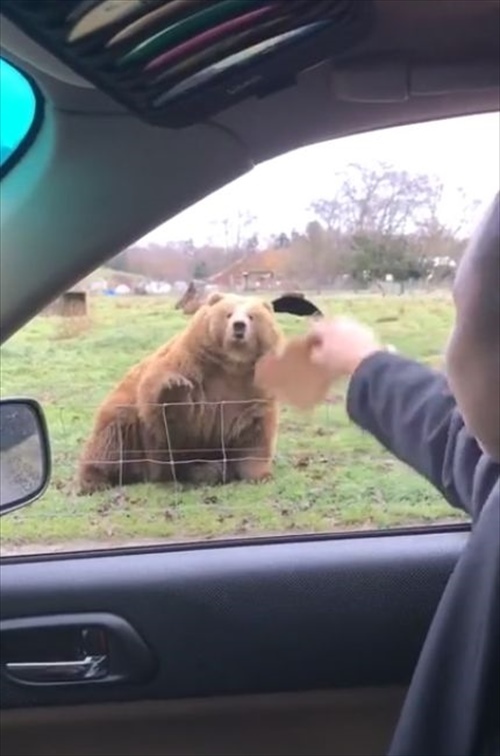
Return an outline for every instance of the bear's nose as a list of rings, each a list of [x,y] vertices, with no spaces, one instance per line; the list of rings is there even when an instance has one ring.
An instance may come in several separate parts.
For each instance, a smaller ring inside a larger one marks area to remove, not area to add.
[[[245,334],[246,329],[246,325],[245,321],[241,320],[235,320],[237,321],[233,321],[233,332],[235,336],[240,338],[244,336]]]

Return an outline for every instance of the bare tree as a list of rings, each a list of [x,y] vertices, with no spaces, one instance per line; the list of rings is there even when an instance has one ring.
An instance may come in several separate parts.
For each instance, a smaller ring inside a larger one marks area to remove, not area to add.
[[[311,221],[307,226],[304,235],[294,234],[290,243],[288,257],[289,262],[287,274],[301,281],[321,286],[331,284],[339,272],[340,258],[339,253],[340,245],[338,244],[334,233],[327,230],[317,221]]]
[[[471,197],[462,186],[457,189],[456,205],[459,209],[457,213],[457,222],[450,231],[455,238],[465,238],[468,233],[471,229],[471,224],[477,215],[481,205],[480,201]]]
[[[328,231],[333,231],[342,227],[345,214],[345,204],[339,191],[339,194],[330,199],[320,199],[313,201],[310,207],[315,217],[319,219],[324,225]]]
[[[227,257],[230,258],[236,256],[241,253],[245,245],[255,234],[255,226],[256,216],[246,210],[238,210],[236,214],[222,219],[215,220],[213,224],[222,234]]]
[[[441,183],[431,177],[421,174],[413,175],[405,171],[398,170],[387,164],[382,163],[377,165],[368,167],[357,164],[350,164],[342,177],[338,188],[332,199],[320,199],[312,203],[310,208],[316,217],[321,220],[329,231],[335,230],[348,235],[360,234],[392,237],[412,232],[429,219],[436,216],[442,196],[443,188]]]

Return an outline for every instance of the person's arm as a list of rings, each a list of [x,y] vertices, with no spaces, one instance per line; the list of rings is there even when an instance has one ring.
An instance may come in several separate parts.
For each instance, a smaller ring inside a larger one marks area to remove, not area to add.
[[[452,505],[465,509],[475,518],[479,513],[486,498],[498,480],[500,467],[482,452],[476,441],[468,432],[451,394],[444,376],[411,360],[383,351],[377,351],[362,361],[353,374],[348,388],[347,411],[352,421],[371,434],[396,456],[428,479]]]

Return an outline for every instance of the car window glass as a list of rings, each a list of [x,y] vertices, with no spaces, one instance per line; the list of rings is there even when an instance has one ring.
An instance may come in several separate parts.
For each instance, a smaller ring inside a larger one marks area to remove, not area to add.
[[[325,314],[349,314],[368,324],[401,353],[439,369],[454,314],[451,291],[455,269],[474,226],[498,189],[499,114],[488,114],[378,131],[308,147],[269,161],[138,240],[57,299],[1,348],[3,396],[30,395],[41,402],[47,415],[53,456],[52,481],[44,496],[32,506],[2,517],[1,554],[272,536],[301,536],[306,533],[381,532],[400,527],[419,529],[465,522],[465,514],[449,506],[438,491],[349,422],[345,408],[346,383],[333,386],[327,401],[309,414],[282,408],[270,478],[258,482],[209,480],[185,475],[189,465],[212,454],[223,476],[234,455],[246,459],[248,471],[261,455],[252,435],[236,438],[233,431],[255,409],[231,379],[218,385],[219,400],[195,399],[206,413],[195,421],[188,401],[179,422],[171,413],[173,401],[158,399],[159,439],[146,442],[130,433],[140,403],[143,418],[148,402],[128,390],[138,382],[138,371],[132,374],[125,392],[115,397],[106,434],[88,450],[97,413],[129,370],[191,324],[198,307],[212,292],[249,294],[270,302],[286,292],[303,295]],[[311,319],[279,312],[277,318],[286,335],[304,333]],[[82,494],[80,464],[85,454],[91,485]],[[174,394],[181,403],[187,384],[174,374]],[[180,455],[175,476],[168,477],[173,455]],[[146,467],[152,460],[158,462],[155,475]],[[477,144],[476,150],[463,150],[463,144]],[[245,321],[251,332],[256,319]]]
[[[37,100],[35,92],[30,82],[24,74],[4,59],[0,59],[0,167],[4,168],[7,163],[11,164],[24,145],[35,123],[37,108]]]

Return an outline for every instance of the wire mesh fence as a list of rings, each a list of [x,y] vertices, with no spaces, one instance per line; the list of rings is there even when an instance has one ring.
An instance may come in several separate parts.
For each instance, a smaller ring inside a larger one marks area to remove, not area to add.
[[[250,400],[157,406],[164,419],[164,444],[130,449],[119,423],[115,430],[116,445],[102,457],[87,457],[88,464],[118,469],[115,485],[88,495],[80,494],[77,475],[79,459],[97,407],[77,404],[52,408],[49,419],[53,457],[53,479],[43,500],[4,519],[2,531],[2,549],[24,543],[58,544],[61,549],[82,539],[97,543],[106,542],[121,543],[203,539],[272,534],[385,528],[405,524],[422,524],[450,518],[449,510],[427,484],[385,452],[379,445],[348,422],[344,406],[344,395],[342,391],[311,413],[305,414],[282,408],[270,478],[261,481],[237,479],[230,468],[243,462],[268,462],[270,456],[254,445],[232,443],[231,428],[225,421],[230,414],[233,422],[248,410],[261,415],[266,406]],[[191,444],[180,443],[169,412],[185,413],[182,440],[189,436],[189,423],[201,413],[209,414],[211,421],[210,433],[191,436]],[[184,471],[199,467],[216,470],[215,482],[208,484],[205,477],[191,482]],[[140,465],[144,481],[125,486],[127,465]],[[147,478],[152,465],[170,471],[168,482],[152,482]]]
[[[270,479],[260,482],[233,479],[228,473],[235,457],[248,462],[262,462],[268,456],[248,440],[238,444],[231,437],[232,426],[248,409],[238,398],[204,408],[213,430],[218,429],[219,436],[184,439],[191,426],[188,412],[178,424],[174,416],[163,429],[163,445],[146,443],[131,452],[126,434],[114,449],[119,478],[112,488],[81,496],[77,484],[78,463],[100,402],[131,366],[183,327],[186,318],[159,301],[137,297],[118,302],[102,298],[93,302],[90,327],[75,338],[61,340],[51,319],[40,317],[2,347],[2,394],[38,397],[47,413],[53,458],[52,484],[40,501],[1,518],[1,553],[23,549],[34,552],[71,549],[80,542],[92,549],[104,544],[117,545],[303,533],[345,531],[445,522],[458,515],[426,483],[349,422],[345,410],[345,386],[336,386],[330,400],[308,415],[282,408]],[[385,343],[394,343],[401,352],[438,366],[453,314],[449,297],[336,297],[319,302],[324,312],[353,315],[364,322],[375,323]],[[124,474],[132,456],[148,465],[153,459],[161,470],[176,469],[169,482],[142,482],[124,485]],[[215,485],[185,483],[184,471],[190,466],[215,464],[221,477]],[[305,324],[284,317],[283,326],[288,335],[300,333]],[[92,460],[108,465],[99,454]]]

